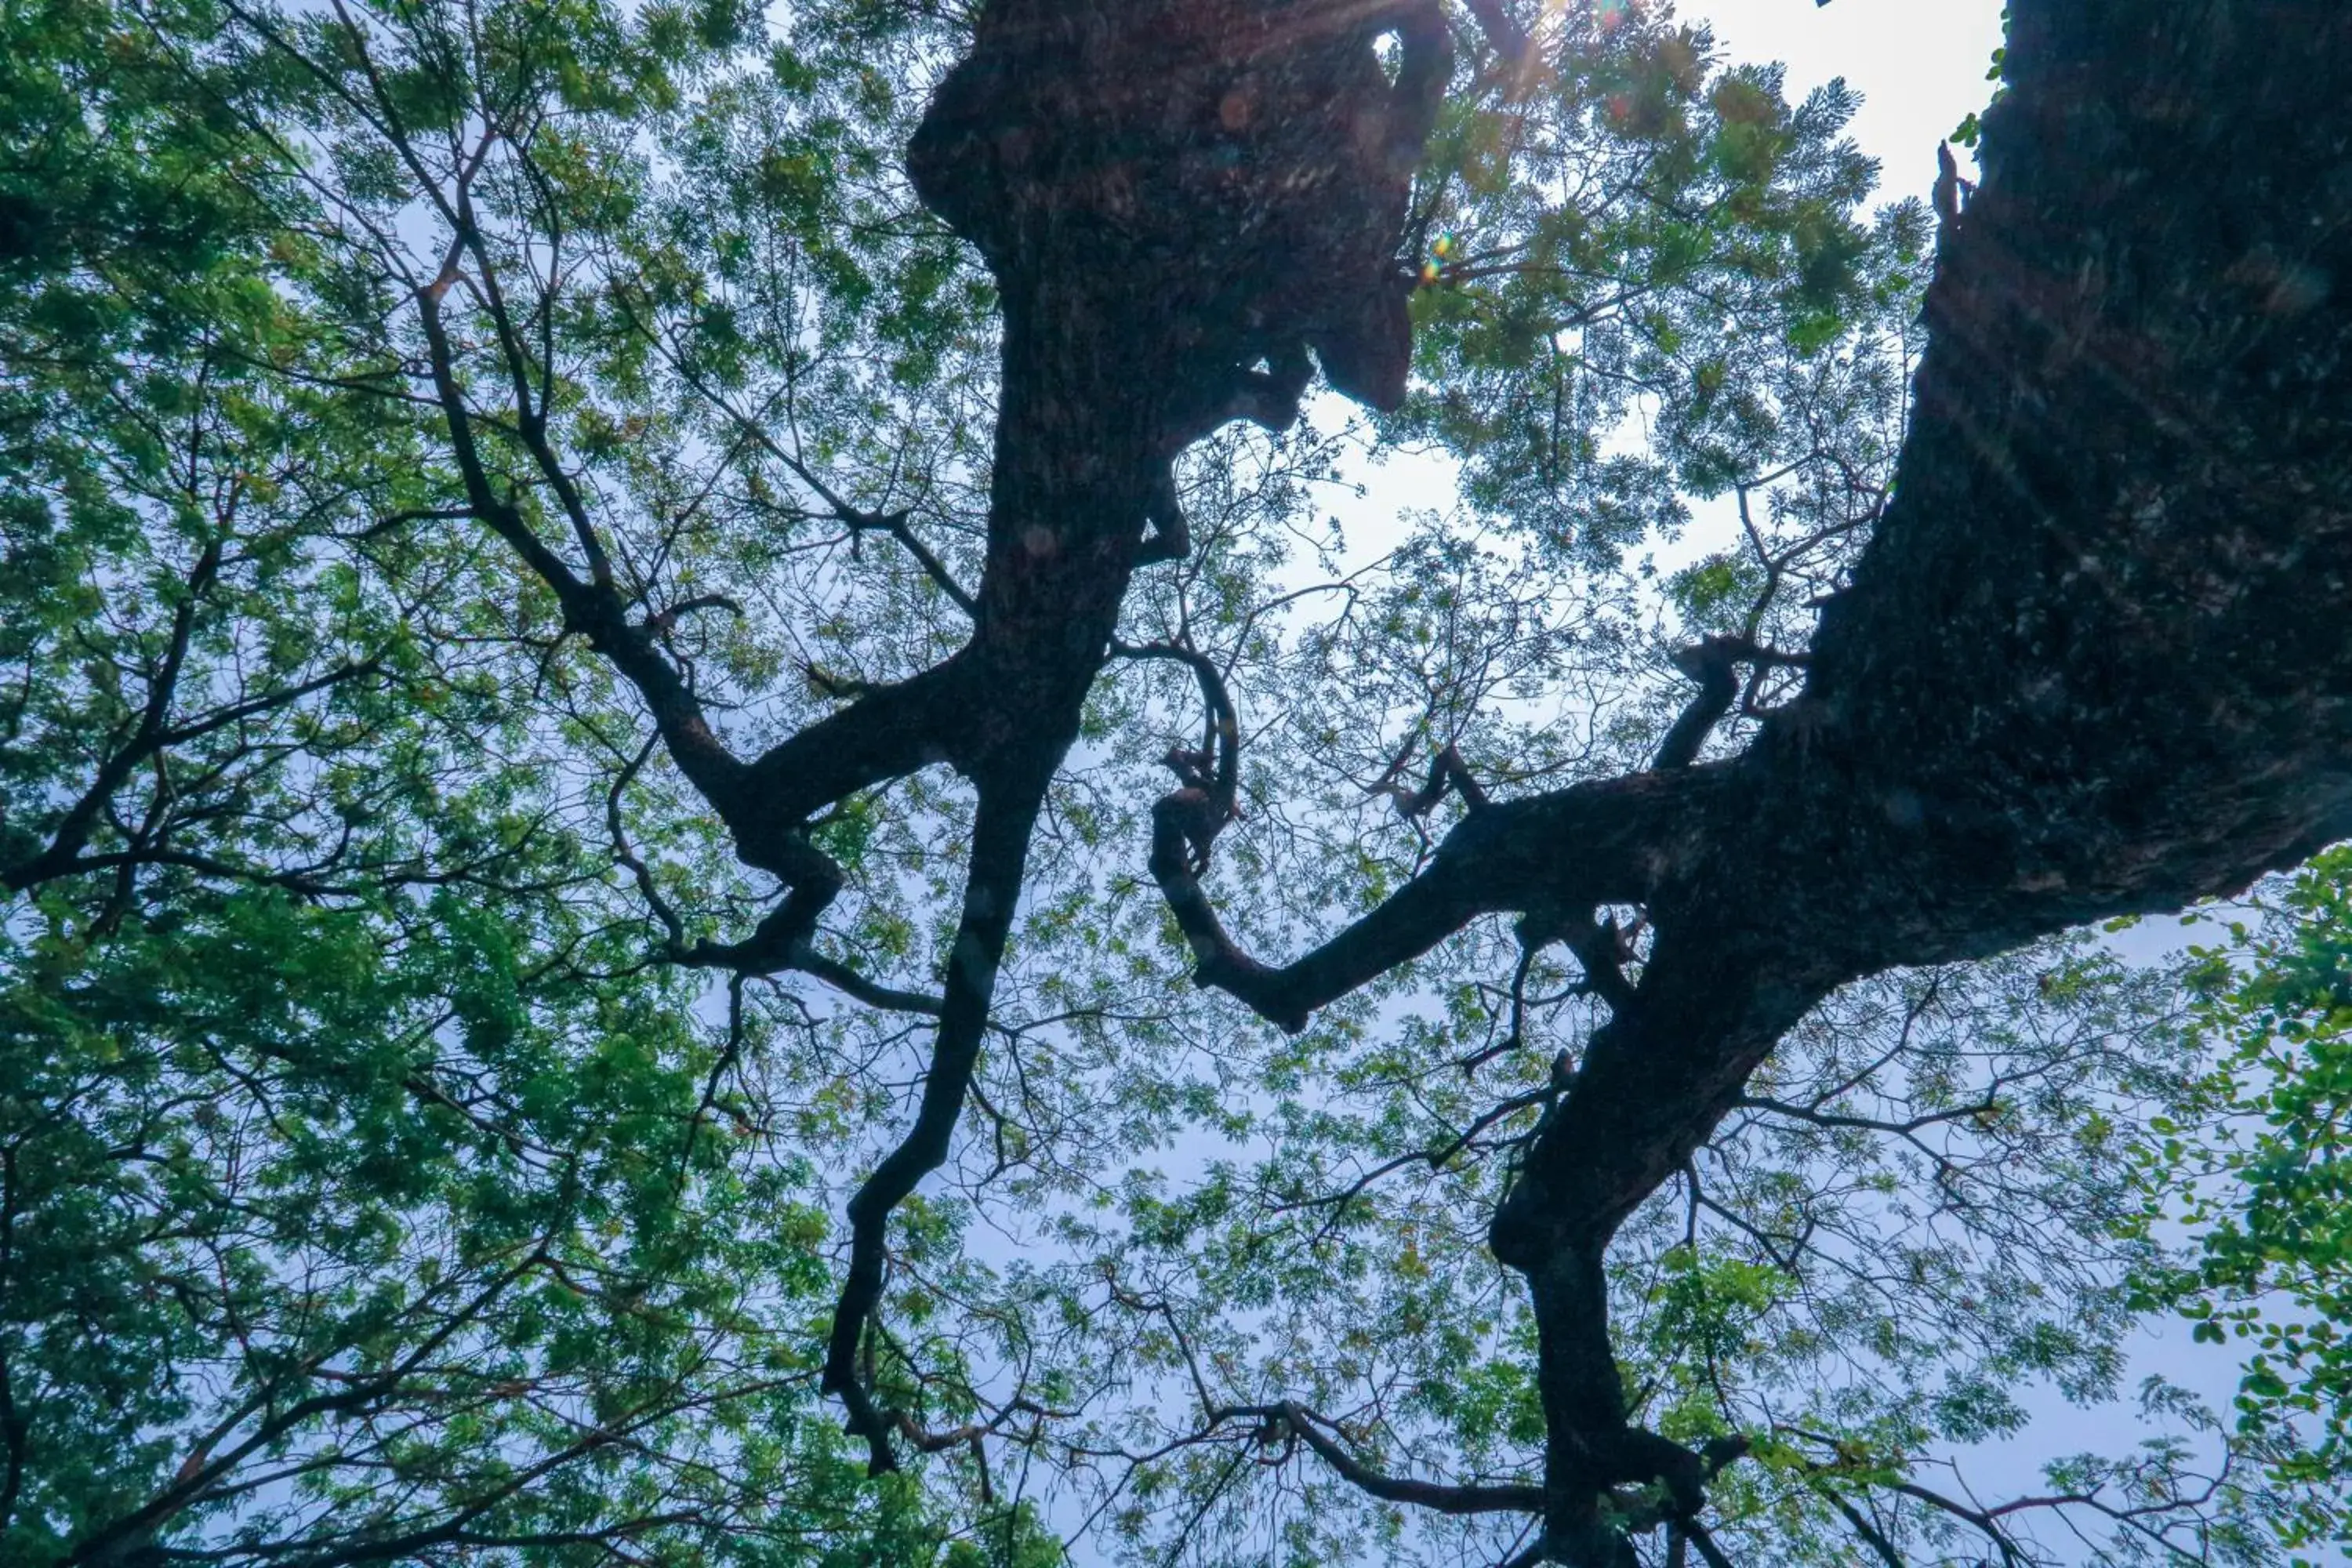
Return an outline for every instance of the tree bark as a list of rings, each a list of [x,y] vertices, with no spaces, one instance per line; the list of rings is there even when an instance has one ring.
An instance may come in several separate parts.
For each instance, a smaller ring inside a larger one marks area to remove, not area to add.
[[[2352,18],[2331,5],[2020,0],[2012,8],[2008,92],[1985,121],[1985,181],[1947,238],[1927,304],[1930,340],[1894,501],[1849,590],[1826,607],[1803,699],[1687,804],[1689,818],[1656,824],[1657,873],[1643,900],[1659,935],[1631,1005],[1599,1033],[1492,1226],[1497,1257],[1529,1274],[1543,1332],[1543,1380],[1554,1458],[1622,1423],[1587,1291],[1565,1299],[1545,1282],[1565,1257],[1580,1266],[1706,1138],[1779,1037],[1840,982],[1889,967],[1983,956],[2066,926],[2232,891],[2352,832],[2352,123],[2339,89],[2352,75]],[[1573,1538],[1584,1498],[1550,1500],[1564,1561],[1609,1561]]]
[[[1528,1277],[1540,1330],[1550,1554],[1578,1564],[1622,1562],[1623,1537],[1594,1523],[1597,1495],[1637,1459],[1666,1481],[1678,1462],[1627,1436],[1598,1274],[1611,1236],[1707,1138],[1781,1034],[1839,984],[1885,968],[1982,957],[2064,927],[2231,892],[2352,832],[2352,11],[2306,0],[2015,0],[2003,99],[1986,115],[1982,188],[1948,220],[1927,308],[1930,339],[1894,500],[1848,590],[1825,607],[1804,692],[1738,758],[1474,811],[1414,885],[1297,964],[1266,967],[1232,951],[1195,889],[1171,888],[1202,973],[1283,1025],[1484,913],[1642,902],[1657,934],[1636,985],[1591,1042],[1492,1222],[1496,1256]]]
[[[2014,0],[2006,96],[1985,118],[1985,180],[1972,203],[1947,202],[1915,414],[1893,501],[1848,590],[1825,608],[1803,693],[1738,758],[1687,767],[1701,737],[1680,731],[1653,773],[1475,808],[1413,885],[1310,955],[1278,968],[1243,954],[1218,925],[1176,810],[1164,812],[1151,864],[1200,962],[1199,974],[1286,1027],[1487,912],[1525,911],[1538,933],[1573,930],[1601,903],[1643,904],[1655,943],[1536,1134],[1490,1231],[1497,1258],[1528,1276],[1539,1330],[1548,1552],[1617,1568],[1631,1548],[1603,1505],[1613,1487],[1655,1481],[1687,1521],[1708,1470],[1699,1457],[1630,1426],[1606,1323],[1605,1257],[1615,1230],[1709,1135],[1782,1034],[1838,984],[1880,969],[1983,956],[2065,926],[2231,891],[2352,831],[2352,16],[2331,0]],[[1363,6],[1322,0],[991,0],[909,152],[918,191],[986,257],[1005,300],[1004,396],[987,557],[971,644],[942,667],[813,728],[749,770],[781,822],[870,781],[945,760],[974,778],[985,823],[923,1113],[856,1206],[861,1253],[827,1382],[857,1409],[850,1352],[879,1287],[879,1225],[944,1151],[977,1045],[1031,822],[1105,652],[1168,459],[1226,416],[1289,417],[1309,347],[1342,388],[1382,403],[1402,389],[1401,163],[1418,154],[1450,53],[1430,0]],[[1402,36],[1405,63],[1391,91],[1369,49],[1376,30]]]
[[[868,1446],[872,1470],[893,1468],[895,1415],[877,1406],[860,1373],[860,1348],[883,1291],[890,1213],[945,1159],[976,1065],[1036,817],[1109,647],[1149,517],[1171,539],[1181,528],[1162,515],[1168,464],[1188,441],[1237,415],[1279,424],[1295,417],[1309,344],[1360,394],[1402,395],[1409,329],[1392,274],[1409,183],[1451,59],[1437,0],[992,0],[976,20],[974,51],[944,79],[908,151],[908,172],[923,201],[979,248],[995,277],[1003,310],[1001,391],[986,554],[969,643],[939,667],[874,694],[783,742],[736,778],[740,847],[753,863],[783,862],[810,812],[857,788],[943,761],[971,779],[977,796],[973,849],[929,1066],[915,1121],[851,1199],[851,1262],[835,1312],[824,1380]],[[1402,33],[1403,65],[1392,89],[1371,46],[1382,28]],[[812,873],[799,907],[819,908],[834,884]]]

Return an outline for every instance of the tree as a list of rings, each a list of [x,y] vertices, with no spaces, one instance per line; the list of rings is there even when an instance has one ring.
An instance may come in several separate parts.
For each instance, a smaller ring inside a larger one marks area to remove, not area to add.
[[[2341,846],[2314,859],[2252,921],[2231,920],[2226,943],[2199,951],[2194,984],[2200,1027],[2220,1038],[2219,1064],[2205,1086],[2214,1115],[2153,1126],[2145,1156],[2164,1176],[2149,1219],[2188,1221],[2200,1238],[2193,1256],[2146,1280],[2147,1289],[2191,1314],[2200,1342],[2252,1341],[2254,1347],[2236,1403],[2242,1426],[2260,1432],[2305,1422],[2316,1430],[2316,1441],[2291,1447],[2291,1462],[2321,1474],[2340,1473],[2352,1417],[2352,1376],[2341,1334],[2347,1291],[2347,1175],[2345,1071],[2352,938],[2347,879],[2352,860]],[[2283,1533],[2295,1545],[2326,1539],[2331,1522],[2324,1514],[2289,1521]]]
[[[968,19],[867,0],[796,11],[772,50],[732,6],[59,5],[13,16],[8,650],[5,848],[12,1016],[5,1522],[14,1543],[68,1558],[808,1555],[1040,1552],[1033,1471],[1130,1538],[1213,1554],[1254,1470],[1367,1505],[1294,1525],[1302,1545],[1449,1541],[1372,1504],[1424,1510],[1533,1563],[1813,1553],[2030,1552],[2021,1517],[1926,1484],[1926,1447],[2015,1426],[2005,1379],[2111,1388],[2126,1272],[2153,1263],[2115,1121],[2193,1108],[2195,1057],[2155,994],[2054,933],[2238,888],[2352,831],[2345,731],[2338,80],[2352,23],[2294,6],[2017,5],[1978,193],[1870,219],[1836,91],[1795,106],[1661,12],[1276,0],[989,0]],[[1428,523],[1377,570],[1285,579],[1338,441],[1297,422],[1315,374],[1464,460],[1469,511]],[[2032,1500],[2163,1547],[2243,1554],[2292,1466],[2249,1477],[2258,1433],[2205,1482],[2166,1444]],[[1639,556],[1701,497],[1732,501],[1744,540],[1664,584],[1684,637],[1661,647]],[[1139,1163],[1179,1119],[1273,1142],[1172,1194]],[[982,1219],[1033,1226],[1060,1262],[996,1267],[967,1237]],[[1848,1382],[1770,1414],[1827,1356]],[[856,1437],[870,1486],[849,1475],[817,1394]],[[1638,456],[1609,447],[1634,407],[1654,433]],[[847,1170],[842,1254],[817,1219]],[[88,200],[34,224],[70,167]],[[958,1159],[960,1199],[918,1191]]]

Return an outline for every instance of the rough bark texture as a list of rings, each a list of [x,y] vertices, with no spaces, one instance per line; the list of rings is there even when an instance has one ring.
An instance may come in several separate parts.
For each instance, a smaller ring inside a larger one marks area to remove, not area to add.
[[[1643,904],[1657,936],[1637,976],[1595,975],[1613,1011],[1537,1134],[1491,1231],[1496,1256],[1527,1276],[1538,1316],[1549,1458],[1543,1490],[1439,1489],[1457,1509],[1541,1506],[1549,1555],[1578,1564],[1630,1561],[1614,1489],[1663,1482],[1664,1517],[1693,1521],[1720,1462],[1630,1427],[1606,1322],[1605,1252],[1617,1227],[1707,1136],[1781,1034],[1836,984],[1877,969],[1984,955],[2067,925],[2228,891],[2352,832],[2352,20],[2333,0],[2015,0],[2008,95],[1987,121],[1983,188],[1948,221],[1927,308],[1932,338],[1895,500],[1850,589],[1826,608],[1805,692],[1738,758],[1690,766],[1727,687],[1709,679],[1649,773],[1475,807],[1419,879],[1356,925],[1286,967],[1256,963],[1227,939],[1203,881],[1233,781],[1231,701],[1203,673],[1221,756],[1176,754],[1182,787],[1156,812],[1151,867],[1211,984],[1286,1027],[1486,913],[1517,912],[1534,939],[1574,940],[1599,904]],[[944,1156],[971,1073],[1037,808],[1105,657],[1131,571],[1181,535],[1166,509],[1166,462],[1225,418],[1292,419],[1312,349],[1336,386],[1381,405],[1402,395],[1409,341],[1395,250],[1452,50],[1437,0],[990,0],[909,151],[917,190],[987,258],[1005,301],[1003,387],[988,550],[971,643],[940,668],[859,701],[751,763],[703,758],[696,773],[752,862],[778,870],[793,891],[751,949],[788,963],[839,879],[806,842],[805,818],[851,791],[944,760],[973,779],[980,802],[971,873],[919,1121],[852,1203],[856,1245],[825,1377],[887,1468],[894,1420],[862,1388],[856,1353],[879,1295],[888,1213]],[[1403,68],[1391,86],[1371,51],[1375,33],[1401,36]],[[664,731],[695,761],[698,720],[689,711]]]
[[[986,558],[969,643],[939,668],[861,700],[735,773],[714,775],[746,859],[779,872],[793,890],[751,945],[757,957],[805,963],[806,936],[840,879],[806,844],[806,817],[857,788],[944,761],[971,779],[977,798],[972,859],[917,1120],[851,1200],[851,1264],[833,1327],[824,1378],[882,1470],[892,1467],[896,1415],[877,1406],[860,1372],[860,1347],[882,1294],[890,1212],[945,1158],[976,1063],[1037,813],[1104,659],[1149,519],[1158,545],[1182,537],[1164,475],[1177,451],[1226,419],[1295,420],[1313,348],[1340,390],[1391,406],[1402,395],[1410,332],[1395,258],[1410,183],[1449,71],[1450,44],[1437,0],[1392,0],[1377,6],[1315,0],[992,0],[977,19],[973,51],[945,78],[908,151],[908,171],[924,202],[980,249],[996,278],[1004,310],[1002,384]],[[1384,30],[1402,35],[1403,68],[1391,85],[1372,47]],[[1231,727],[1223,776],[1231,807]]]
[[[1277,970],[1233,950],[1193,879],[1161,876],[1202,962],[1200,974],[1283,1025],[1491,910],[1570,915],[1604,900],[1643,903],[1657,933],[1649,961],[1588,1049],[1491,1226],[1496,1256],[1527,1275],[1540,1321],[1549,1552],[1564,1562],[1620,1563],[1629,1549],[1600,1505],[1612,1485],[1654,1478],[1693,1506],[1699,1460],[1627,1428],[1599,1280],[1613,1231],[1706,1139],[1778,1037],[1836,984],[1879,969],[1987,955],[2051,930],[2234,890],[2352,832],[2352,123],[2339,89],[2352,76],[2352,16],[2333,4],[2017,0],[2005,99],[1986,120],[1986,179],[1946,236],[1927,307],[1931,338],[1895,500],[1848,591],[1826,607],[1805,693],[1740,757],[1474,811],[1416,884],[1312,954]]]

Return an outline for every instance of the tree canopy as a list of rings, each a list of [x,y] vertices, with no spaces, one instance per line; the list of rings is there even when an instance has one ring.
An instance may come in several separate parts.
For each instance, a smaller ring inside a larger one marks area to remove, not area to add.
[[[1654,1],[807,0],[767,12],[725,0],[11,0],[0,33],[0,1554],[85,1564],[1359,1563],[2257,1563],[2344,1536],[2346,874],[2340,850],[2181,986],[2122,963],[2082,928],[2233,892],[2352,835],[2351,186],[2344,176],[2352,15],[2288,0],[2016,0],[1974,185],[1877,207],[1842,83],[1800,99]],[[2145,1323],[2177,1315],[2253,1353],[2231,1410],[2132,1364]],[[1399,451],[1444,455],[1461,494],[1368,545],[1340,500]],[[2104,1410],[2111,1441],[2020,1466],[2037,1411]]]

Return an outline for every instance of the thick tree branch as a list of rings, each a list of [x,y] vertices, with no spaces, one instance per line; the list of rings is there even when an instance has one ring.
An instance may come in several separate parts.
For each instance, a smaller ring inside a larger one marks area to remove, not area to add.
[[[457,275],[454,254],[438,278],[417,293],[416,303],[427,341],[429,370],[468,503],[475,515],[507,542],[557,598],[569,629],[581,633],[640,692],[674,762],[713,807],[730,817],[742,810],[745,765],[730,752],[710,728],[698,701],[646,627],[630,623],[625,602],[610,581],[583,582],[537,535],[519,509],[499,491],[480,454],[472,408],[457,375],[456,355],[443,315],[443,300]]]
[[[1694,768],[1678,773],[1634,775],[1518,801],[1496,803],[1463,819],[1443,840],[1427,868],[1395,894],[1309,953],[1280,969],[1261,964],[1230,939],[1183,854],[1181,830],[1156,816],[1150,868],[1196,959],[1195,983],[1221,988],[1281,1027],[1300,1030],[1311,1012],[1420,955],[1482,914],[1548,907],[1643,902],[1659,874],[1683,848],[1702,801],[1717,792],[1722,773]]]
[[[1889,967],[1980,958],[2054,930],[2233,890],[2352,833],[2352,193],[2321,172],[2340,166],[2345,115],[2331,85],[2352,72],[2352,14],[2257,4],[2218,28],[2200,5],[2018,0],[2008,56],[2010,91],[1986,119],[1986,177],[1959,226],[1948,225],[1926,313],[1931,338],[1897,486],[1848,590],[1827,607],[1802,694],[1737,759],[1690,765],[1726,704],[1728,645],[1696,661],[1701,690],[1646,776],[1494,805],[1459,825],[1421,877],[1310,956],[1276,971],[1239,952],[1157,824],[1151,866],[1199,962],[1199,975],[1284,1025],[1427,948],[1475,914],[1642,903],[1657,932],[1638,991],[1620,993],[1494,1219],[1495,1250],[1535,1286],[1553,1462],[1550,1551],[1575,1562],[1608,1560],[1584,1504],[1622,1426],[1596,1270],[1613,1229],[1708,1136],[1781,1035],[1840,983]]]

